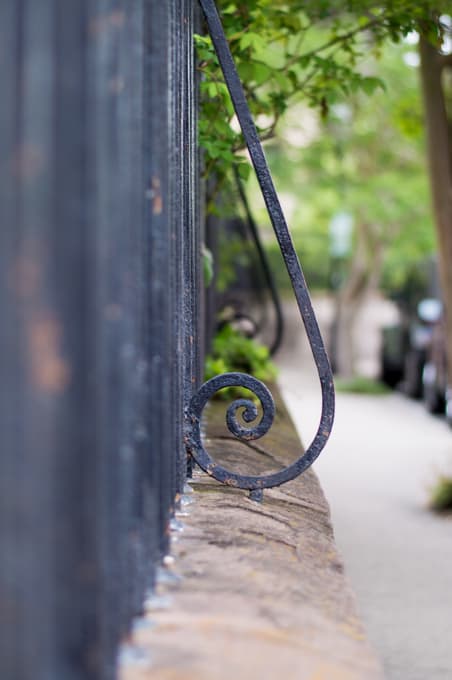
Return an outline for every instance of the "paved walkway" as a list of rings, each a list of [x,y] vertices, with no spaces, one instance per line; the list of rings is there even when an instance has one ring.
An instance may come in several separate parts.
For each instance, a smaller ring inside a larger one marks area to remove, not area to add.
[[[381,397],[373,397],[338,394],[335,430],[327,449],[316,464],[316,469],[330,505],[336,538],[370,638],[383,662],[388,680],[452,680],[452,519],[435,516],[426,509],[428,489],[439,471],[452,470],[452,432],[444,422],[427,414],[420,404],[409,400],[398,394]],[[289,317],[286,343],[277,360],[281,368],[280,383],[286,402],[306,445],[316,428],[319,415],[318,385],[298,320],[292,313]],[[320,305],[320,316],[324,318],[328,310]],[[298,356],[300,363],[300,372],[293,370]]]

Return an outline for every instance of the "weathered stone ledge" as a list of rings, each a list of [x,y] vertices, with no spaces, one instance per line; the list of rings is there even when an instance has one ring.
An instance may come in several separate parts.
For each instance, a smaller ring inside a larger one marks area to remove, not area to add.
[[[263,504],[250,500],[245,492],[222,486],[199,471],[191,482],[193,503],[187,507],[188,515],[179,517],[185,529],[176,535],[172,547],[174,562],[158,587],[158,595],[167,596],[167,607],[159,609],[160,600],[156,600],[147,615],[153,626],[144,626],[135,633],[133,643],[149,655],[150,664],[130,663],[123,665],[121,680],[213,680],[248,679],[273,680],[279,677],[289,680],[376,680],[382,678],[380,666],[366,639],[334,540],[328,506],[314,472],[309,470],[299,478],[277,489],[265,491]],[[206,446],[216,459],[241,472],[265,473],[278,468],[299,456],[301,444],[276,388],[272,388],[277,404],[277,420],[267,437],[249,445],[241,444],[232,438],[223,425],[225,404],[215,403],[209,408]]]

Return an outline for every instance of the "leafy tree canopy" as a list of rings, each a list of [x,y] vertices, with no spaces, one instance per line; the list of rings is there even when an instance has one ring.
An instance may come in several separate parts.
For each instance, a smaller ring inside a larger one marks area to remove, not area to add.
[[[375,265],[377,252],[381,250],[383,283],[389,293],[403,286],[421,259],[435,250],[435,237],[432,220],[425,155],[425,144],[421,101],[416,63],[417,49],[415,44],[402,43],[397,45],[385,44],[378,60],[371,56],[362,64],[368,72],[377,72],[385,83],[385,91],[379,90],[371,98],[361,92],[349,97],[346,103],[333,105],[327,120],[320,121],[308,135],[302,133],[310,112],[298,104],[289,114],[279,136],[269,145],[268,154],[277,186],[283,188],[282,197],[293,196],[293,208],[289,213],[291,229],[311,285],[326,287],[331,274],[329,227],[334,216],[345,211],[352,216],[354,225],[353,244],[356,248],[357,235],[367,235],[368,272]],[[264,221],[264,208],[256,201],[259,218]],[[353,248],[346,257],[353,256]],[[310,117],[317,121],[313,112]]]
[[[446,11],[450,1],[420,0],[414,4],[411,0],[393,0],[382,4],[364,0],[248,0],[244,2],[220,0],[218,5],[234,59],[243,82],[249,103],[263,140],[272,138],[281,119],[289,107],[299,100],[318,110],[323,117],[327,117],[333,105],[359,92],[369,95],[385,85],[378,76],[364,72],[361,66],[371,53],[378,56],[385,41],[397,42],[413,31],[421,29],[436,45],[441,41],[442,28],[439,16]],[[233,109],[209,36],[198,35],[196,43],[202,80],[201,84],[202,104],[200,123],[200,142],[205,151],[206,175],[211,176],[214,170],[219,188],[227,179],[231,166],[235,164],[243,177],[248,176],[249,166],[240,153],[245,145],[236,123]]]

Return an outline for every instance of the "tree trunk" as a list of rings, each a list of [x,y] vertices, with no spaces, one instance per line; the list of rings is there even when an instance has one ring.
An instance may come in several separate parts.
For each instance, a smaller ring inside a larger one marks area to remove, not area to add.
[[[381,240],[378,226],[362,222],[357,225],[357,243],[354,252],[349,275],[338,294],[336,302],[335,318],[333,323],[334,333],[334,369],[336,374],[343,378],[348,379],[354,376],[356,372],[355,363],[355,323],[362,306],[369,294],[377,289],[380,279],[383,256],[383,245]]]
[[[445,311],[445,317],[449,384],[452,384],[452,144],[451,123],[448,119],[442,77],[442,70],[450,65],[450,58],[443,57],[425,38],[420,39],[421,73],[427,134],[432,199],[438,244],[439,271]]]

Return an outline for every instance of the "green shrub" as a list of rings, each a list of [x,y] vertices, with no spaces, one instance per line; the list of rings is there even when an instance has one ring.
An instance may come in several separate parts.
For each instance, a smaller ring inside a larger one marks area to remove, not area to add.
[[[452,478],[441,474],[431,491],[430,506],[434,511],[441,512],[452,511]]]
[[[335,378],[336,391],[340,392],[373,395],[381,395],[388,394],[391,390],[380,381],[370,378],[362,376],[355,376],[355,377],[348,379]]]
[[[270,357],[268,348],[252,339],[244,336],[230,325],[226,324],[217,333],[213,341],[211,354],[206,357],[205,368],[205,380],[209,379],[223,373],[232,372],[242,372],[250,375],[263,382],[270,381],[276,378],[277,370]],[[216,394],[220,398],[228,399],[240,397],[249,397],[253,394],[245,388],[237,387],[228,387]]]

